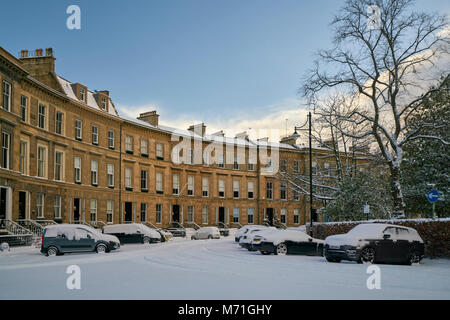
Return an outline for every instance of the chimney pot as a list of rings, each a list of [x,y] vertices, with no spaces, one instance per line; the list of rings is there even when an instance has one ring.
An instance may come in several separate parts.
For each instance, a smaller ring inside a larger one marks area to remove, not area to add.
[[[35,52],[35,56],[37,57],[41,57],[42,55],[43,50],[41,49],[36,49]]]
[[[21,50],[21,58],[25,58],[28,57],[28,50]]]
[[[46,56],[53,56],[52,49],[53,48],[46,48]]]

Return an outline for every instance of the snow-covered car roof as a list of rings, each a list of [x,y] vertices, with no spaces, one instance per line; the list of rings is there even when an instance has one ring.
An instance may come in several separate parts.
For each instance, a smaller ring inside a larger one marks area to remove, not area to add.
[[[288,240],[293,241],[302,242],[306,242],[310,240],[308,239],[311,239],[318,243],[323,243],[323,240],[315,239],[311,237],[305,233],[299,230],[292,230],[286,229],[288,230],[278,230],[278,232],[272,232],[263,234],[262,237],[263,237],[265,242],[271,242],[275,244],[275,245]]]
[[[96,240],[108,237],[104,235],[97,230],[91,227],[85,225],[77,224],[60,224],[58,225],[50,225],[45,227],[45,237],[55,237],[63,235],[68,239],[78,240],[82,237],[80,229],[87,231],[93,234]],[[113,237],[116,239],[118,238]]]
[[[274,227],[267,227],[263,226],[265,227],[260,229],[255,229],[251,230],[241,238],[239,242],[246,243],[248,243],[252,242],[253,238],[257,236],[262,236],[272,232],[279,232],[281,231]]]
[[[340,245],[344,244],[351,245],[356,245],[359,240],[370,239],[382,239],[382,234],[385,229],[390,227],[395,228],[406,230],[409,232],[401,235],[402,239],[413,241],[418,241],[423,242],[420,236],[415,229],[398,225],[378,223],[364,223],[356,226],[347,233],[329,236],[325,239],[325,243],[332,245]]]
[[[210,227],[202,227],[195,231],[205,230],[218,231],[219,231],[219,228],[217,227],[212,226]]]
[[[378,235],[383,232],[386,228],[390,227],[401,228],[409,230],[416,232],[416,230],[412,228],[397,225],[389,224],[373,223],[369,223],[367,224],[360,224],[356,226],[347,233],[349,234],[356,235],[360,234],[365,236],[372,235]]]
[[[245,225],[237,230],[236,235],[237,236],[239,236],[245,234],[248,230],[257,229],[261,229],[268,228],[267,226],[261,225]]]

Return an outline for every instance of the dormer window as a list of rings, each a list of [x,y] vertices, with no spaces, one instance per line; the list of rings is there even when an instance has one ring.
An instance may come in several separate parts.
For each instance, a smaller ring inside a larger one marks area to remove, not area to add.
[[[107,101],[105,97],[102,97],[101,100],[101,106],[103,110],[106,110],[107,105]]]
[[[81,99],[84,103],[85,99],[85,89],[82,87],[80,87],[80,101]]]

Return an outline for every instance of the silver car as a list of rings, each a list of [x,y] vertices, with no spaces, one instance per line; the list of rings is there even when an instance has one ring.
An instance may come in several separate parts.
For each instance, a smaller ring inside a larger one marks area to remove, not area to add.
[[[205,239],[220,239],[220,232],[218,228],[216,227],[202,227],[204,228],[199,228],[191,237],[192,240]]]

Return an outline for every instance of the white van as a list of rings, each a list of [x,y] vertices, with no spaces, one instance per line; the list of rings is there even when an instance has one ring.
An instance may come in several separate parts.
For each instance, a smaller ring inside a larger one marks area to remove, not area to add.
[[[161,236],[159,232],[144,225],[139,223],[132,223],[128,224],[122,224],[108,225],[103,227],[103,233],[113,235],[117,237],[120,240],[121,244],[128,243],[155,243],[161,240]]]

